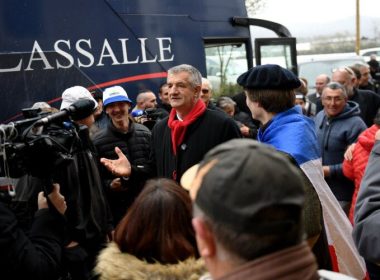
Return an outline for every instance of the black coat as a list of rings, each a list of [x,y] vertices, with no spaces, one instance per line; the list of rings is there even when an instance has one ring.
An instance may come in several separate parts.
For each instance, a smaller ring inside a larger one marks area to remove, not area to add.
[[[102,179],[107,192],[107,196],[114,220],[114,224],[117,224],[119,220],[123,217],[126,211],[140,192],[146,180],[153,175],[149,162],[151,134],[148,128],[143,125],[130,121],[129,129],[127,133],[123,133],[115,128],[110,120],[107,127],[94,135],[93,142],[97,150],[98,156],[100,158],[116,159],[115,146],[119,147],[131,163],[132,169],[131,175],[128,181],[122,180],[124,189],[120,193],[110,189],[110,184],[112,180],[116,178],[112,173],[102,166],[100,170]]]
[[[48,209],[42,209],[36,212],[35,217],[29,236],[26,236],[23,231],[19,228],[15,215],[10,211],[6,205],[0,202],[0,278],[5,280],[10,279],[57,279],[61,263],[62,248],[64,243],[65,221],[61,215]]]
[[[208,109],[198,119],[187,128],[186,134],[183,142],[178,150],[177,156],[174,156],[172,149],[171,131],[168,125],[168,118],[164,119],[155,126],[152,132],[152,153],[151,157],[152,163],[156,164],[157,176],[164,177],[175,179],[179,181],[184,172],[191,166],[200,162],[205,154],[211,149],[219,144],[234,138],[241,138],[240,130],[234,120],[223,113],[213,110]]]

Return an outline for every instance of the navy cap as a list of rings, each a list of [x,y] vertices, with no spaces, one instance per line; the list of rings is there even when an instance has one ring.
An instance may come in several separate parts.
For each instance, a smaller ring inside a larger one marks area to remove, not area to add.
[[[299,78],[292,72],[278,65],[270,64],[256,66],[250,69],[246,72],[240,75],[237,80],[237,83],[245,88],[252,89],[270,89],[289,90],[299,88],[301,85]]]

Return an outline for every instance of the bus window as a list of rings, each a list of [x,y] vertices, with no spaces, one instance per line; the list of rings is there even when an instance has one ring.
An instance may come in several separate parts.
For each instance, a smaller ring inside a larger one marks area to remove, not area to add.
[[[290,68],[292,64],[291,63],[290,46],[284,45],[279,45],[277,46],[262,46],[261,49],[261,64],[276,64],[288,69]]]
[[[244,43],[233,43],[229,44],[210,44],[205,46],[206,61],[207,77],[210,81],[213,87],[214,96],[226,95],[230,95],[239,91],[239,87],[236,82],[239,75],[248,70],[246,46]]]
[[[292,37],[286,38],[255,38],[255,53],[256,65],[271,64],[277,64],[287,69],[293,71],[297,76],[297,64],[296,39]]]

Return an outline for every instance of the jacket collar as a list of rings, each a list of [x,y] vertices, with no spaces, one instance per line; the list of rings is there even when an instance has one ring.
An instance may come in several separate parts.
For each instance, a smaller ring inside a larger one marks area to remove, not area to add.
[[[279,279],[286,280],[299,279],[310,280],[319,279],[317,271],[317,264],[314,257],[306,243],[298,245],[265,256],[247,263],[237,268],[228,274],[218,279],[219,280],[245,279],[258,280],[266,280]]]

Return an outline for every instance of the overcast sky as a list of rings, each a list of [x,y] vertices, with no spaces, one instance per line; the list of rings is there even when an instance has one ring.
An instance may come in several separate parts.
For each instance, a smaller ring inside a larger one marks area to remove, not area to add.
[[[320,35],[330,35],[339,32],[348,32],[352,34],[356,32],[355,26],[356,4],[356,0],[263,0],[266,4],[254,17],[278,22],[288,28],[291,32],[293,36],[300,37],[304,37]],[[380,0],[360,0],[360,15],[363,17],[373,17],[369,20],[361,20],[361,35],[372,37],[376,36],[375,29],[379,30],[380,26]],[[265,34],[269,32],[260,30],[255,34]],[[340,25],[335,22],[344,19],[344,24]]]
[[[299,23],[312,22],[316,23],[332,21],[351,16],[355,16],[356,12],[356,0],[285,0],[262,0],[266,2],[266,4],[264,8],[256,15],[256,17],[275,21],[287,25],[291,23]],[[380,17],[380,0],[360,0],[360,12],[362,16],[367,16]]]

